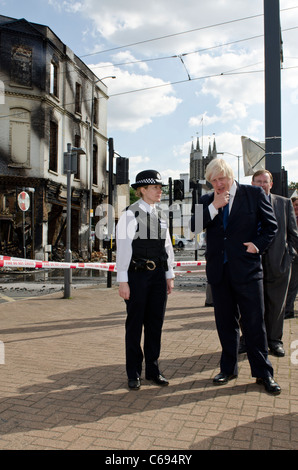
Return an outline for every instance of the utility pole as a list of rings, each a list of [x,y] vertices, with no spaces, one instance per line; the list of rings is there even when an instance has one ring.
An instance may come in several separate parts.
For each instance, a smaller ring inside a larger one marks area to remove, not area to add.
[[[282,180],[281,157],[281,86],[280,67],[282,55],[281,42],[280,17],[280,11],[279,0],[264,0],[264,38],[265,60],[265,163],[266,169],[272,173],[273,177],[273,185],[272,192],[283,196]]]
[[[71,244],[71,175],[77,173],[77,154],[85,154],[85,151],[83,149],[74,147],[69,143],[67,145],[67,152],[64,153],[64,172],[67,176],[67,199],[66,232],[66,243],[65,258],[65,262],[71,263],[72,259]],[[72,273],[70,268],[66,268],[64,272],[64,298],[70,298],[71,288]]]
[[[169,229],[170,237],[173,245],[173,210],[172,206],[173,202],[172,193],[172,179],[173,178],[169,177]]]
[[[113,169],[114,147],[113,138],[109,138],[108,143],[109,150],[108,171],[109,172],[108,177],[108,235],[109,241],[108,239],[107,257],[107,261],[110,262],[112,261],[112,253],[113,231],[113,215],[112,211],[113,201]],[[112,284],[112,274],[109,270],[107,273],[107,287],[110,288]]]
[[[72,258],[71,249],[71,172],[72,174],[71,167],[71,161],[72,155],[71,146],[70,142],[67,145],[67,152],[64,154],[66,170],[67,180],[67,214],[66,218],[67,222],[66,229],[66,243],[65,258],[65,262],[70,263]],[[64,269],[64,298],[70,298],[71,282],[71,269]]]

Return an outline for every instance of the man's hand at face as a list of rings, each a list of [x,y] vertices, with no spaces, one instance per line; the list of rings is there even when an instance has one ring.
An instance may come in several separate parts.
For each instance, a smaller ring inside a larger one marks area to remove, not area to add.
[[[215,190],[214,195],[213,205],[217,210],[222,207],[223,207],[229,203],[229,192],[227,191],[223,191],[225,192],[217,193]]]

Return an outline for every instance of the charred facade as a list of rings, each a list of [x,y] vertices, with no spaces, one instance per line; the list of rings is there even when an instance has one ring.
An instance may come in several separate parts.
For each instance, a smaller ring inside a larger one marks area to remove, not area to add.
[[[0,247],[2,255],[9,253],[12,248],[22,251],[21,233],[25,223],[27,253],[31,258],[46,259],[45,248],[50,247],[54,248],[64,244],[65,236],[66,178],[63,167],[63,156],[69,142],[74,147],[83,147],[87,155],[80,155],[77,172],[72,178],[72,249],[80,254],[83,258],[87,257],[90,233],[89,222],[90,171],[92,171],[92,204],[94,209],[107,198],[105,192],[107,178],[106,170],[107,126],[107,88],[93,73],[47,26],[31,23],[24,19],[17,19],[0,16],[0,46],[1,88],[3,92],[0,98]],[[30,206],[24,215],[18,205],[18,196],[23,189],[28,191],[30,198]],[[93,134],[91,131],[92,95],[94,99]]]

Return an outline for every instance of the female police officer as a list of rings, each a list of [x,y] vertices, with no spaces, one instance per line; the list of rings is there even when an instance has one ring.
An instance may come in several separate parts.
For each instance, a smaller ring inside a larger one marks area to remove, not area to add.
[[[136,175],[136,183],[132,185],[140,199],[129,207],[121,216],[117,226],[117,253],[116,257],[117,277],[119,284],[119,295],[125,300],[127,311],[125,343],[126,351],[126,368],[129,389],[139,390],[143,358],[145,358],[145,377],[159,385],[168,385],[168,381],[163,377],[159,370],[158,361],[161,345],[161,334],[168,294],[172,292],[174,275],[173,271],[174,255],[165,216],[161,211],[156,209],[156,203],[160,202],[162,191],[162,182],[160,174],[153,170],[145,170]],[[144,325],[144,355],[141,346],[141,338]]]

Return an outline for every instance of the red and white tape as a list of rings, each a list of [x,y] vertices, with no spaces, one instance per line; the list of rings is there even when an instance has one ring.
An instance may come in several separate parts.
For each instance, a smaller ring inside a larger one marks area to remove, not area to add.
[[[174,265],[178,267],[183,266],[204,266],[206,265],[206,261],[204,260],[202,261],[183,261],[175,262]]]
[[[78,263],[56,262],[49,261],[31,260],[18,258],[14,258],[5,256],[0,256],[0,267],[15,267],[38,268],[71,269],[96,269],[108,271],[115,271],[115,263]]]
[[[46,261],[32,260],[21,258],[17,258],[5,256],[0,256],[0,267],[17,267],[36,268],[38,269],[42,268],[67,269],[94,269],[112,272],[116,272],[116,263],[74,263],[60,262]],[[174,263],[174,267],[191,266],[204,266],[206,263],[206,261],[180,261]],[[192,271],[190,271],[183,271],[188,273]]]

